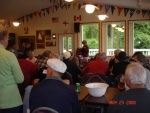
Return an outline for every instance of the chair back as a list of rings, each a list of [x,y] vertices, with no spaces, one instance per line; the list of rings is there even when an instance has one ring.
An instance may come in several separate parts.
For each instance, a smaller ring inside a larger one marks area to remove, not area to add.
[[[105,82],[100,75],[94,75],[90,77],[87,81],[87,83],[98,82],[105,83]]]
[[[83,85],[85,85],[90,77],[94,75],[93,73],[86,73],[81,79],[81,80],[80,84]]]
[[[51,108],[47,107],[40,107],[36,109],[31,113],[59,113],[57,111]]]
[[[72,77],[70,73],[66,71],[62,76],[61,78],[64,79],[68,79],[70,83],[70,85],[73,85],[73,81]]]

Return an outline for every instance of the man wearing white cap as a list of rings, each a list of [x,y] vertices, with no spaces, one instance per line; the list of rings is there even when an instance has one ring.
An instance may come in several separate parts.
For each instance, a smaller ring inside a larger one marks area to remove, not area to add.
[[[49,59],[47,62],[48,66],[47,71],[47,75],[46,79],[34,86],[33,87],[31,91],[30,98],[30,102],[29,107],[30,105],[30,110],[31,112],[35,109],[39,107],[49,107],[53,109],[54,109],[60,113],[79,113],[81,112],[80,107],[78,100],[77,94],[76,93],[72,87],[66,84],[62,81],[61,76],[66,70],[67,68],[65,64],[61,61],[58,59]]]

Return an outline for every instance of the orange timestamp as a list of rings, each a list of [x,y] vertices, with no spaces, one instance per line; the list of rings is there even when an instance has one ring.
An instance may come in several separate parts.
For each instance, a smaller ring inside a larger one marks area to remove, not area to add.
[[[127,101],[122,100],[116,101],[117,100],[115,100],[109,101],[109,104],[112,105],[136,105],[136,101],[134,100],[125,100]]]

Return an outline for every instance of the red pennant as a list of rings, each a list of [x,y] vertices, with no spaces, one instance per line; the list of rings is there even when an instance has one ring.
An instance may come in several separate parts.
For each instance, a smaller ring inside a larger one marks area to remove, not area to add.
[[[118,17],[121,13],[123,8],[118,7]]]

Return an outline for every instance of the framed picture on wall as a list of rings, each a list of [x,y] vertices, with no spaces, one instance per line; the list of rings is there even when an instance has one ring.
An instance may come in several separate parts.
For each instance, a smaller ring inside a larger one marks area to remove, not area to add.
[[[26,43],[29,42],[30,43],[32,48],[35,49],[35,36],[18,36],[18,45],[20,48],[22,43]]]
[[[37,45],[37,49],[45,49],[45,43],[38,43]]]
[[[46,46],[56,46],[56,41],[48,41],[47,43],[46,41]]]
[[[45,41],[45,30],[37,30],[36,33],[36,42],[39,43],[44,43]]]

